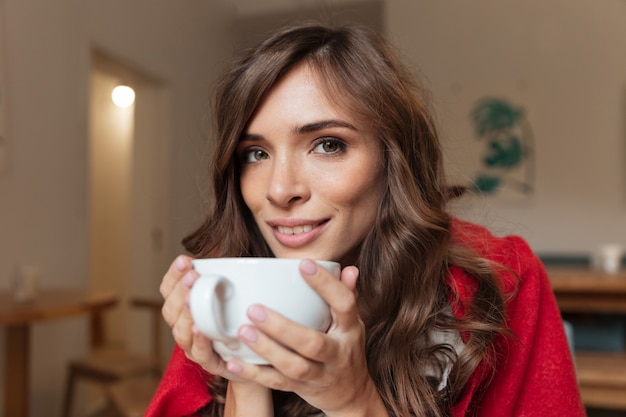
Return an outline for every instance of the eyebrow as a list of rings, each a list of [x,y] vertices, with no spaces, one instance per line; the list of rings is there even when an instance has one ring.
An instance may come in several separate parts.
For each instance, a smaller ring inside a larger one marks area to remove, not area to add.
[[[328,128],[338,127],[347,128],[353,130],[357,130],[355,126],[346,122],[338,120],[325,120],[311,123],[300,126],[295,129],[295,132],[300,134],[309,133],[321,130]]]
[[[305,124],[301,126],[297,126],[293,129],[294,133],[299,134],[305,134],[322,130],[329,128],[337,128],[335,127],[345,128],[356,131],[357,130],[355,126],[349,123],[339,120],[324,120]],[[262,135],[248,133],[244,132],[241,136],[240,141],[256,141],[262,139]]]

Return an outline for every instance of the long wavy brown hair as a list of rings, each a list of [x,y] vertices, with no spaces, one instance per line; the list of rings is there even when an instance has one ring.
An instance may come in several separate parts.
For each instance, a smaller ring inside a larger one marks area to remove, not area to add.
[[[279,31],[244,56],[237,59],[219,82],[215,102],[216,141],[212,157],[213,196],[210,212],[201,226],[184,240],[185,247],[195,256],[274,256],[257,228],[240,192],[240,169],[235,152],[239,139],[264,98],[280,78],[297,64],[306,63],[325,85],[327,96],[347,111],[369,121],[384,147],[385,189],[379,205],[376,222],[360,245],[357,265],[360,271],[357,287],[359,312],[366,328],[366,351],[369,371],[391,415],[398,416],[445,416],[463,393],[464,386],[481,361],[489,361],[493,340],[504,331],[504,299],[497,282],[493,266],[456,240],[451,233],[451,219],[445,208],[453,189],[445,185],[440,144],[427,90],[417,83],[415,77],[399,60],[396,53],[381,36],[363,27],[353,26],[335,28],[318,24],[303,24]],[[447,282],[450,266],[459,267],[475,278],[476,286],[473,302],[464,317],[455,317],[450,310],[452,291]],[[274,392],[276,416],[306,416],[318,412],[293,393]],[[215,377],[210,387],[213,400],[203,413],[208,416],[222,416],[226,381]],[[429,337],[436,331],[456,330],[468,336],[460,354],[449,344],[433,344]],[[437,389],[447,363],[454,363],[445,388]],[[439,374],[425,373],[426,366]]]

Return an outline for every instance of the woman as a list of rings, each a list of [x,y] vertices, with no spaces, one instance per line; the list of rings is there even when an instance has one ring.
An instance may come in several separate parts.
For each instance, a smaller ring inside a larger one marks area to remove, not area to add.
[[[339,416],[505,416],[584,415],[561,319],[543,267],[523,240],[517,237],[496,238],[480,227],[451,218],[445,204],[457,191],[445,185],[440,146],[426,91],[416,84],[383,39],[366,29],[353,27],[335,29],[305,24],[280,31],[233,65],[220,82],[215,108],[217,141],[213,155],[214,205],[205,222],[183,242],[193,257],[230,256],[267,256],[304,258],[300,268],[303,278],[329,302],[334,322],[326,334],[300,327],[262,306],[251,306],[248,314],[254,325],[240,327],[239,339],[270,361],[270,366],[249,365],[235,360],[225,363],[213,352],[210,342],[195,330],[185,300],[196,276],[186,255],[176,259],[162,281],[163,316],[172,329],[177,345],[147,416],[295,416],[316,415]],[[340,282],[336,280],[310,259],[337,260],[343,265]]]

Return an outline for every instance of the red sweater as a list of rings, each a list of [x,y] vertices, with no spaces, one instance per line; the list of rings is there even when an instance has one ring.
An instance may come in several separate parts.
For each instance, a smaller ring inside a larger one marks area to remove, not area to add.
[[[497,359],[495,375],[490,375],[486,364],[480,365],[468,382],[464,395],[452,411],[452,417],[470,416],[491,417],[514,416],[534,417],[555,416],[577,417],[586,415],[579,393],[574,368],[561,317],[544,268],[528,246],[521,238],[513,236],[497,238],[481,227],[456,220],[453,224],[453,237],[470,245],[480,254],[510,269],[500,274],[501,284],[505,292],[515,296],[506,304],[507,324],[515,338],[500,338],[495,344]],[[180,348],[175,347],[166,371],[146,413],[145,417],[175,417],[192,416],[210,401],[207,383],[210,376],[192,361],[188,360]],[[459,299],[452,306],[455,315],[462,316],[471,299],[475,283],[471,277],[459,269],[452,267],[449,282],[454,294],[450,299]]]

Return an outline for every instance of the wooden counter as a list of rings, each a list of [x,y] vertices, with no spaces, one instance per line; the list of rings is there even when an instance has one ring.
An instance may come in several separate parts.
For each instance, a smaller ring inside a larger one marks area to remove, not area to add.
[[[626,270],[614,275],[582,268],[549,268],[548,273],[561,312],[584,312],[607,313],[626,313]]]
[[[626,271],[611,275],[600,272],[582,268],[548,268],[548,273],[559,308],[564,313],[587,313],[602,314],[617,313],[622,314],[626,313]],[[600,408],[626,410],[626,352],[595,352],[577,351],[575,355],[577,371],[583,399],[586,406]]]

